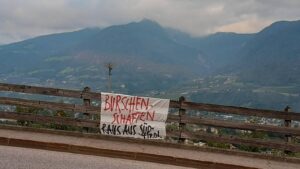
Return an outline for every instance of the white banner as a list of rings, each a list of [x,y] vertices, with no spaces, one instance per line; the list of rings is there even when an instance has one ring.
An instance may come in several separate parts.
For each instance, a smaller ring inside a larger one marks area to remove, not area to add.
[[[102,134],[109,135],[129,137],[148,139],[163,139],[166,135],[166,131],[165,122],[166,122],[169,109],[170,100],[166,99],[162,99],[145,97],[132,96],[119,94],[105,93],[101,93],[101,111],[100,130]]]

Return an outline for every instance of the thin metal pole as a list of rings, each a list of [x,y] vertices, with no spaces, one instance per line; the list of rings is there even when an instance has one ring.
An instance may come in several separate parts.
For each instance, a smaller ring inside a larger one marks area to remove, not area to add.
[[[108,74],[108,91],[111,92],[112,92],[112,78],[111,80],[113,66],[112,63],[108,63],[107,65],[108,71],[109,69]]]

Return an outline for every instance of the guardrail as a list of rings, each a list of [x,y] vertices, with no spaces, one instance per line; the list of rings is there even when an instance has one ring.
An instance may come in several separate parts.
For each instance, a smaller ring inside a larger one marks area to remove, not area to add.
[[[216,142],[227,143],[257,147],[263,147],[295,152],[300,152],[300,145],[292,140],[292,136],[300,136],[300,128],[291,127],[291,120],[300,121],[300,113],[290,112],[289,109],[282,111],[255,109],[240,107],[218,105],[190,102],[186,101],[184,97],[180,97],[178,101],[172,99],[170,103],[170,108],[180,109],[178,115],[176,115],[169,113],[167,122],[178,124],[178,130],[167,130],[167,136],[177,138],[180,143],[184,142],[185,139],[190,139]],[[14,112],[0,111],[0,118],[8,119],[32,121],[42,123],[49,123],[82,127],[83,127],[86,132],[89,128],[99,128],[99,119],[91,119],[90,116],[99,115],[101,110],[100,107],[91,105],[91,101],[94,100],[101,101],[101,93],[91,92],[87,86],[83,91],[62,89],[9,84],[0,83],[0,91],[11,92],[46,95],[82,99],[82,104],[72,104],[44,101],[40,101],[7,97],[0,97],[0,105],[8,105],[30,107],[71,112],[79,112],[84,113],[84,119],[68,117],[49,116],[20,112]],[[235,136],[225,136],[200,132],[188,131],[186,126],[190,124],[209,126],[219,128],[225,128],[252,131],[256,131],[272,133],[277,133],[282,135],[287,139],[284,141],[267,140],[248,138],[242,138]],[[187,115],[186,110],[191,110],[213,112],[225,114],[233,114],[245,116],[249,116],[279,119],[282,120],[282,125],[278,126],[261,124],[212,119]]]

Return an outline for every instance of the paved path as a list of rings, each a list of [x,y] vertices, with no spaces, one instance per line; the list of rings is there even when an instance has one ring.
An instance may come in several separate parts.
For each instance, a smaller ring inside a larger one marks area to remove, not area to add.
[[[85,155],[60,152],[43,150],[24,148],[5,146],[0,146],[0,169],[78,169],[82,168],[87,169],[140,169],[158,169],[162,168],[167,169],[184,169],[184,167],[180,167],[169,165],[129,160],[96,156]]]
[[[228,164],[251,167],[255,168],[276,169],[300,169],[300,163],[290,163],[279,161],[247,157],[220,153],[195,150],[182,149],[171,147],[166,147],[143,144],[138,144],[132,143],[125,141],[115,141],[99,139],[91,138],[69,136],[57,135],[46,133],[40,133],[34,132],[5,129],[0,129],[0,137],[3,137],[19,139],[23,139],[46,142],[60,143],[98,148],[106,149],[123,151],[144,153],[175,157],[180,158],[185,158],[194,160],[207,161],[219,163]],[[139,163],[135,165],[141,165],[146,164],[139,161]],[[106,159],[101,157],[88,157],[93,158]],[[155,165],[151,163],[150,167],[155,166]],[[124,167],[126,167],[126,161],[124,162]],[[30,151],[36,151],[35,149]]]

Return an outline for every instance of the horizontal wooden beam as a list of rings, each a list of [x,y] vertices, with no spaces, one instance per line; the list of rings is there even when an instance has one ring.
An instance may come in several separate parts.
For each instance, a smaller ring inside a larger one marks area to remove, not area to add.
[[[282,150],[286,150],[294,152],[300,152],[300,146],[299,144],[295,144],[283,142],[267,140],[252,139],[248,138],[247,139],[243,138],[236,137],[230,136],[224,136],[209,134],[201,132],[195,133],[190,132],[188,131],[184,131],[182,136],[188,139],[195,139],[199,140],[216,142],[223,143],[228,143],[242,145],[257,147],[262,147],[275,149]],[[173,132],[173,135],[177,135],[179,133],[177,132]]]
[[[74,90],[62,89],[43,87],[38,87],[34,86],[22,85],[10,84],[0,83],[0,91],[8,91],[24,93],[37,94],[45,95],[58,96],[66,97],[81,98],[85,98],[92,99],[101,100],[101,94],[99,93],[89,92]]]
[[[0,83],[0,91],[7,91],[24,93],[35,94],[47,95],[56,96],[66,97],[81,98],[92,99],[101,100],[101,93],[91,92],[80,91],[76,90],[62,89],[57,88],[41,87],[25,85],[9,84],[4,83]],[[180,106],[179,102],[177,101],[171,100],[170,103],[170,108],[179,108]]]
[[[270,118],[274,118],[288,120],[295,120],[300,121],[300,113],[290,112],[278,111],[272,110],[256,109],[240,107],[231,106],[227,106],[210,104],[199,103],[189,102],[183,102],[182,104],[182,108],[185,109],[189,109],[202,111],[217,112],[221,113],[234,114],[250,116],[263,117]]]
[[[10,112],[6,112],[0,111],[0,118],[7,119],[21,120],[32,121],[42,123],[51,123],[63,125],[68,125],[82,127],[86,127],[97,128],[99,124],[99,122],[93,120],[79,119],[70,118],[53,116],[49,116],[39,115],[27,113]]]
[[[169,107],[172,108],[180,108],[180,104],[179,101],[171,100],[170,99],[170,103]]]
[[[184,131],[182,136],[186,138],[195,139],[225,143],[237,144],[244,145],[260,147],[266,147],[276,149],[293,151],[294,152],[300,152],[300,145],[294,145],[296,144],[277,142],[268,140],[268,141],[264,140],[250,139],[249,138],[245,139],[231,136],[231,137],[220,136],[209,134],[198,132],[199,133],[194,133],[186,131]],[[20,120],[25,120],[38,122],[45,123],[51,123],[64,125],[68,125],[84,127],[88,127],[97,128],[99,122],[91,120],[77,119],[70,118],[66,118],[51,116],[36,115],[27,113],[7,112],[0,111],[0,118]],[[179,133],[170,131],[168,131],[168,132],[168,136],[178,137]]]
[[[300,129],[294,128],[282,127],[276,126],[262,125],[247,123],[234,122],[219,120],[214,120],[202,118],[194,117],[188,117],[186,116],[181,120],[185,123],[194,124],[198,124],[211,126],[228,128],[246,130],[263,131],[279,133],[285,134],[296,135],[300,135]],[[4,104],[13,105],[33,107],[49,109],[56,110],[63,110],[75,112],[80,112],[94,114],[100,114],[100,107],[90,106],[77,105],[73,104],[60,103],[41,101],[37,101],[21,99],[2,97],[0,97],[0,104]],[[178,116],[173,115],[169,115],[168,118],[168,122],[178,122],[179,118]]]
[[[79,105],[75,104],[59,103],[43,101],[38,101],[22,99],[13,98],[5,97],[0,97],[0,104],[9,105],[23,106],[41,108],[55,110],[62,110],[75,112],[79,112],[93,114],[100,114],[101,109],[100,107],[90,106]]]
[[[272,110],[255,109],[249,108],[230,106],[219,105],[211,104],[200,103],[188,102],[183,102],[181,105],[178,101],[172,100],[170,102],[170,108],[181,108],[189,110],[193,110],[206,111],[223,113],[230,114],[235,114],[249,116],[253,116],[270,118],[274,118],[288,120],[295,120],[300,121],[300,113],[291,112],[287,112]],[[26,85],[22,85],[10,84],[0,83],[0,91],[8,91],[26,93],[37,94],[57,96],[67,97],[80,98],[94,99],[101,100],[101,93],[83,91],[63,89],[40,87]]]
[[[259,124],[250,123],[246,123],[229,121],[222,120],[210,119],[198,117],[193,117],[183,116],[182,118],[182,122],[188,124],[194,124],[210,126],[217,127],[227,128],[245,130],[258,131],[262,131],[274,133],[278,133],[282,134],[300,136],[300,128],[283,127],[279,126],[275,126]],[[169,115],[168,118],[167,122],[178,122],[179,120],[179,116],[177,115]]]

